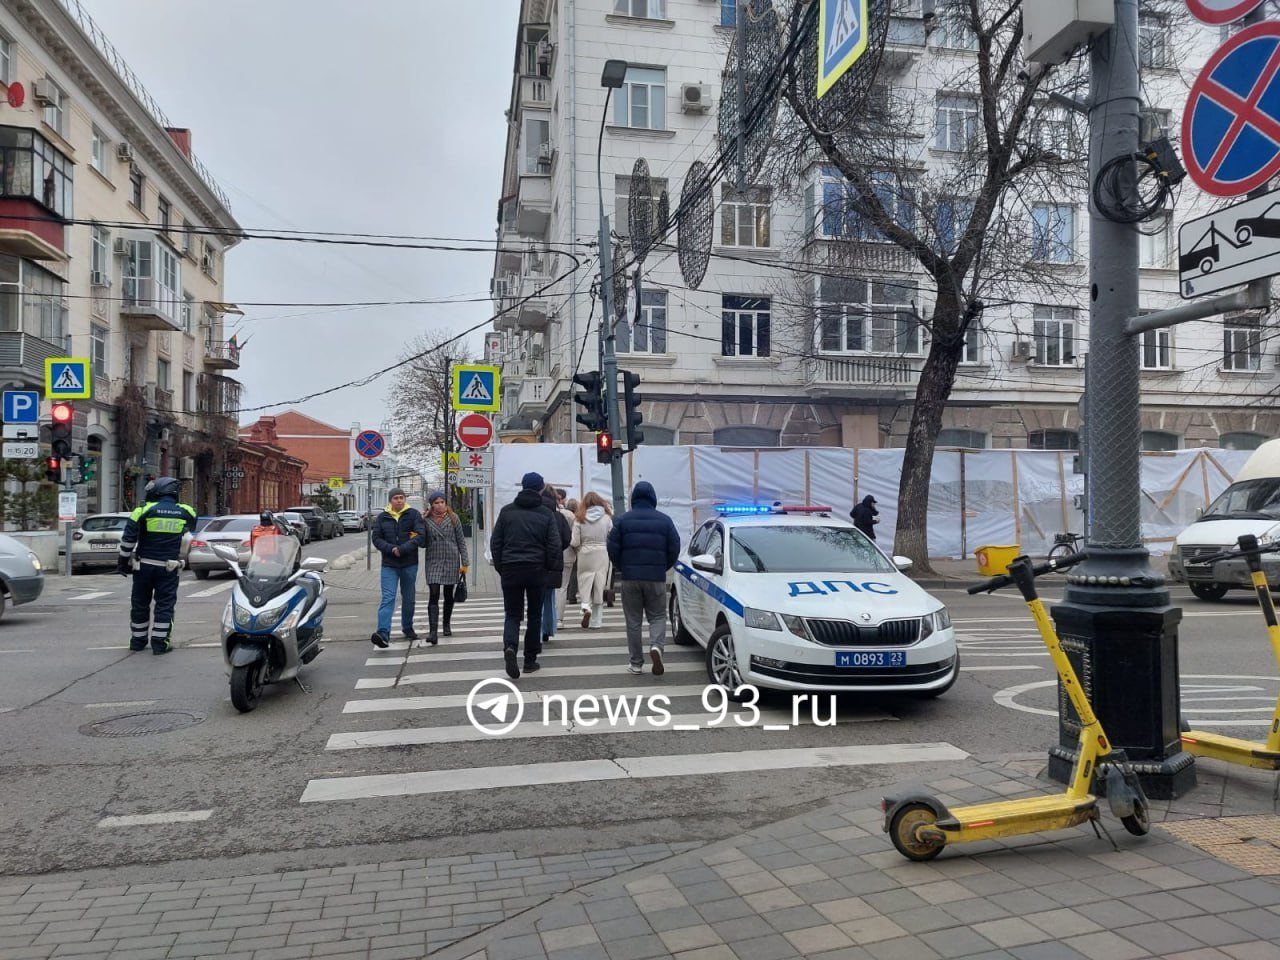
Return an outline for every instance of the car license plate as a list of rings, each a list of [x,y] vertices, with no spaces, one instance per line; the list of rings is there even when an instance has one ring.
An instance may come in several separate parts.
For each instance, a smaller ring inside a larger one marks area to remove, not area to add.
[[[89,545],[91,550],[109,550],[117,548],[117,544],[111,541],[90,541]]]
[[[863,668],[902,667],[906,665],[906,651],[843,651],[835,653],[835,666],[846,668]]]

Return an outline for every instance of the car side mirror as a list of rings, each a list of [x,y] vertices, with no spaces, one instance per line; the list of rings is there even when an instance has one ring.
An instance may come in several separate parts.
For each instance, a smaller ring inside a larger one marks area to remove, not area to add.
[[[913,560],[907,557],[899,555],[895,555],[892,559],[895,566],[899,571],[905,571],[909,569],[913,566]]]
[[[1195,519],[1198,520],[1203,516],[1205,507],[1197,507],[1195,511]]]
[[[708,554],[701,554],[690,558],[690,565],[695,569],[706,572],[718,573],[721,572],[721,565],[720,558],[714,555]]]
[[[304,558],[301,564],[301,570],[310,571],[322,572],[327,569],[329,561],[327,559],[316,557]]]

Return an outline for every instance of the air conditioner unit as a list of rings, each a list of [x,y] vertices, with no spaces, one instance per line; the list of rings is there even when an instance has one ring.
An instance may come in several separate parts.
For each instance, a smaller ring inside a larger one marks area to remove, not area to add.
[[[548,142],[539,144],[538,150],[538,161],[540,165],[548,165],[552,163],[555,152],[552,144]]]
[[[195,476],[195,465],[194,458],[188,457],[182,457],[179,462],[179,479],[192,480]]]
[[[122,141],[117,144],[117,158],[123,162],[132,163],[134,159],[134,154],[131,145],[127,142]]]
[[[110,287],[111,283],[108,276],[104,271],[91,271],[90,281],[92,286],[97,287]]]
[[[58,87],[48,77],[35,80],[32,89],[32,96],[37,103],[46,106],[57,105],[59,98]]]
[[[1011,358],[1015,361],[1030,361],[1033,356],[1033,345],[1031,341],[1027,340],[1018,340],[1013,343]]]
[[[539,64],[550,64],[554,50],[554,45],[546,38],[538,41],[536,48],[536,59]]]
[[[130,256],[132,253],[132,241],[124,237],[116,237],[113,242],[113,251],[116,255],[123,256]]]
[[[705,114],[711,109],[711,95],[709,86],[702,84],[682,84],[681,91],[681,110],[685,113],[694,113]]]

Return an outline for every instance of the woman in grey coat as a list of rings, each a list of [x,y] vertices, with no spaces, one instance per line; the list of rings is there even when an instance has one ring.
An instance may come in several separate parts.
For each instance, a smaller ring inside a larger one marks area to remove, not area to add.
[[[443,636],[451,636],[451,616],[454,604],[454,588],[469,568],[466,542],[460,519],[448,506],[443,491],[432,491],[429,496],[429,509],[425,518],[426,535],[423,550],[425,555],[426,581],[429,591],[429,632],[425,642],[438,645],[438,634],[441,591],[444,595]]]

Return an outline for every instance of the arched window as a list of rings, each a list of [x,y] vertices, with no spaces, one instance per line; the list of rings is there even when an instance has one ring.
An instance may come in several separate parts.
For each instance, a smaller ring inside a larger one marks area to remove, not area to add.
[[[1171,451],[1179,449],[1180,445],[1179,438],[1176,434],[1160,431],[1141,431],[1141,451]]]
[[[965,429],[947,428],[939,431],[935,447],[957,447],[975,449],[985,449],[987,445],[987,436],[983,432]]]
[[[771,429],[752,426],[731,426],[716,429],[713,433],[713,442],[717,445],[743,447],[780,447],[780,431]]]
[[[1265,435],[1251,432],[1231,432],[1220,435],[1219,441],[1221,449],[1234,450],[1255,450],[1268,439]]]
[[[1049,430],[1033,431],[1028,434],[1028,445],[1029,449],[1046,450],[1079,450],[1079,438],[1077,433],[1071,430]]]
[[[643,423],[640,428],[644,436],[644,445],[675,445],[675,431],[669,428]]]

